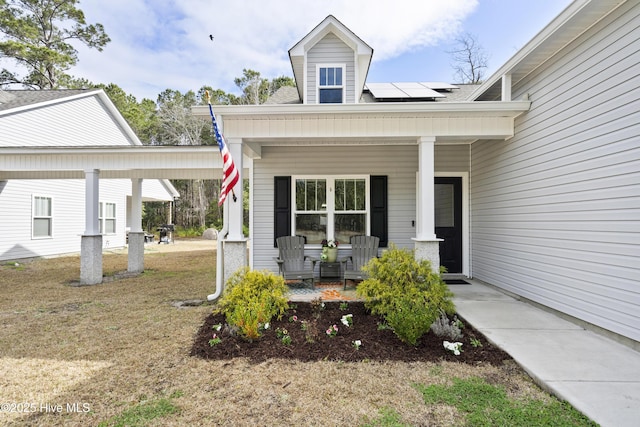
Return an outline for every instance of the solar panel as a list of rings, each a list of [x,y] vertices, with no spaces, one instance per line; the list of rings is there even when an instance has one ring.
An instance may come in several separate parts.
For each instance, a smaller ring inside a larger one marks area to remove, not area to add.
[[[421,82],[421,84],[434,90],[448,90],[459,89],[457,86],[446,83],[440,82]]]
[[[414,83],[408,82],[404,83],[391,83],[396,87],[402,91],[408,94],[410,98],[436,98],[445,97],[445,95],[441,94],[422,84],[417,82]]]
[[[377,99],[422,99],[443,98],[447,96],[433,89],[447,90],[454,89],[458,87],[444,83],[401,82],[395,82],[393,83],[367,83],[365,87]]]
[[[390,83],[368,83],[366,86],[375,98],[409,98],[410,96]]]

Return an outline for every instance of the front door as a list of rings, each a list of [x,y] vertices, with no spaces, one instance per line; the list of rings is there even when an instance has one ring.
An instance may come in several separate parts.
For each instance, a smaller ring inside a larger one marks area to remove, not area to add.
[[[439,246],[440,264],[446,268],[448,273],[462,273],[462,178],[458,177],[435,177],[435,233],[437,238],[443,239]]]

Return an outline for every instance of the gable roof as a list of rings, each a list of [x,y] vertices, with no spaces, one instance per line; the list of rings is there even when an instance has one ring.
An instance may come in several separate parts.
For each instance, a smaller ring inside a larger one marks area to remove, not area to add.
[[[67,90],[0,90],[0,111],[22,107],[60,99],[89,92],[87,89],[69,89]]]
[[[105,92],[101,89],[76,89],[66,90],[9,90],[0,92],[0,119],[14,115],[31,111],[36,111],[42,108],[58,105],[62,105],[84,99],[94,98],[108,114],[110,118],[117,126],[131,145],[142,145],[142,143]]]
[[[305,57],[308,51],[328,34],[332,33],[353,50],[358,72],[357,80],[360,87],[356,88],[361,94],[365,83],[373,53],[373,49],[333,16],[329,15],[301,40],[289,50],[289,55],[298,91],[299,98],[303,100],[305,81]]]

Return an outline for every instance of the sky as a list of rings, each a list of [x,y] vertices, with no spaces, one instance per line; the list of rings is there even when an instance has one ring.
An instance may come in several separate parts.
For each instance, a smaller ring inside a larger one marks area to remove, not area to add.
[[[244,68],[259,71],[262,77],[270,79],[283,75],[293,77],[288,51],[328,15],[332,15],[375,50],[367,78],[368,82],[438,81],[456,83],[449,52],[456,47],[455,39],[465,32],[474,35],[489,58],[488,77],[509,59],[568,5],[572,0],[265,0],[81,0],[78,7],[84,12],[87,23],[101,23],[112,41],[101,52],[77,44],[79,62],[69,73],[96,83],[114,83],[139,100],[146,98],[154,100],[166,89],[195,92],[204,85],[239,95],[234,79],[242,76]]]

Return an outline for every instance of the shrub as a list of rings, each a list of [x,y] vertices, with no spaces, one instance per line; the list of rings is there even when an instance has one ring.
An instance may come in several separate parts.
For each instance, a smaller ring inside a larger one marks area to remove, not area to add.
[[[250,340],[257,339],[262,335],[261,326],[269,322],[275,315],[280,319],[288,307],[286,294],[287,288],[283,278],[267,271],[253,271],[245,268],[236,272],[227,282],[227,286],[219,303],[218,311],[224,314],[228,324],[237,328],[243,337]]]
[[[447,337],[453,340],[460,340],[463,336],[462,332],[460,327],[461,323],[454,315],[454,320],[449,320],[447,314],[443,311],[441,311],[440,315],[434,322],[431,326],[431,330],[439,337]]]
[[[357,293],[365,299],[365,306],[374,314],[381,315],[402,341],[414,345],[424,333],[428,332],[432,323],[437,319],[441,311],[453,314],[455,309],[451,299],[453,295],[438,273],[433,272],[429,260],[416,260],[413,251],[406,249],[400,249],[391,244],[390,249],[382,254],[381,258],[373,258],[364,269],[369,273],[369,278],[361,282],[357,288]]]

